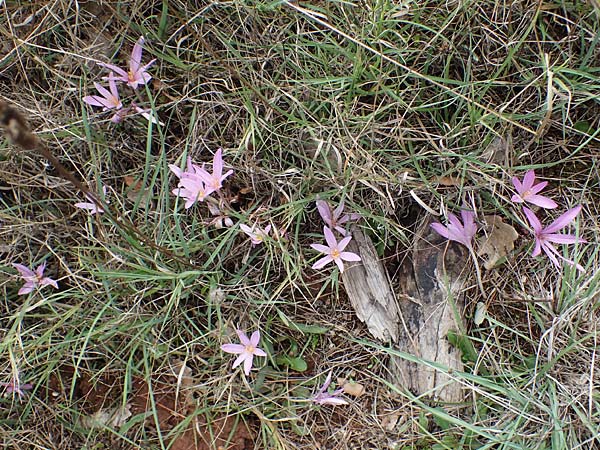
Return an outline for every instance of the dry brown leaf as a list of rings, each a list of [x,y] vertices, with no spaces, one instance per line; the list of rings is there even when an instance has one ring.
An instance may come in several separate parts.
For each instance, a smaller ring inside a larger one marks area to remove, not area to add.
[[[364,394],[365,390],[365,386],[361,384],[356,382],[349,381],[349,382],[344,383],[342,387],[345,394],[355,397],[359,397]]]
[[[383,416],[381,420],[381,424],[384,429],[390,432],[394,430],[398,422],[400,417],[400,413],[394,413]]]
[[[485,215],[483,218],[485,237],[478,239],[478,255],[488,257],[484,264],[485,270],[491,270],[497,263],[500,259],[508,255],[514,248],[514,242],[519,236],[517,232],[511,225],[504,223],[500,216],[492,215]]]
[[[133,202],[137,202],[138,200],[142,203],[146,203],[150,201],[152,197],[152,193],[150,189],[144,189],[143,186],[142,181],[136,179],[132,176],[124,176],[124,180],[127,187],[127,198]]]
[[[446,176],[433,177],[432,182],[442,186],[449,186],[447,187],[455,186],[455,187],[459,186],[463,183],[462,179],[458,177]]]

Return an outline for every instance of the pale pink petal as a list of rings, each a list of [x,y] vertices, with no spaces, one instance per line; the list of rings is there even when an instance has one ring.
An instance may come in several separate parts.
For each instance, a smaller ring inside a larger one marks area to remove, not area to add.
[[[141,63],[143,47],[144,39],[142,35],[133,47],[130,59],[130,69],[131,73],[136,73]]]
[[[449,233],[447,227],[446,227],[440,223],[432,223],[430,226],[440,235],[445,238],[448,239],[450,238]]]
[[[40,287],[48,286],[49,285],[57,289],[58,289],[58,285],[56,281],[48,277],[44,277],[40,282]]]
[[[221,350],[228,353],[236,354],[240,354],[244,352],[245,351],[245,347],[244,345],[236,344],[224,344],[221,346]]]
[[[556,202],[545,196],[533,194],[529,196],[525,199],[530,203],[547,209],[553,209],[557,207],[558,206]]]
[[[244,352],[238,356],[234,362],[232,366],[233,370],[234,369],[239,366],[242,362],[246,361],[251,355],[246,352]]]
[[[255,348],[258,346],[260,339],[260,332],[257,330],[253,332],[250,338],[250,345]]]
[[[244,371],[247,377],[250,373],[252,368],[253,362],[253,357],[250,353],[250,355],[248,355],[244,362]]]
[[[42,278],[46,267],[46,263],[45,261],[37,267],[35,271],[37,277]]]
[[[535,242],[534,249],[532,252],[531,256],[536,257],[534,256],[538,256],[541,252],[542,248],[541,250],[542,243],[540,239],[536,236],[535,238]]]
[[[311,244],[310,247],[322,253],[330,253],[330,247],[320,244]]]
[[[340,203],[333,212],[333,220],[337,222],[342,214],[344,209],[344,201],[341,201]]]
[[[36,286],[34,282],[31,281],[27,281],[20,289],[18,292],[18,295],[22,295],[27,294],[31,292],[35,289]]]
[[[107,107],[108,102],[104,99],[98,96],[86,96],[82,99],[84,103],[94,106],[105,107]]]
[[[548,184],[547,180],[543,182],[541,182],[533,186],[529,189],[530,194],[536,194],[538,193],[545,188]]]
[[[325,226],[324,227],[324,236],[327,243],[331,250],[337,247],[337,241],[332,231],[329,227]]]
[[[528,171],[527,171],[523,179],[523,182],[522,187],[523,191],[527,191],[531,189],[535,181],[535,174],[534,170],[530,170]]]
[[[524,192],[523,187],[521,182],[517,177],[513,177],[512,180],[514,186],[517,192],[520,193]]]
[[[344,271],[344,264],[342,259],[340,258],[335,258],[334,261],[338,267],[340,271],[340,273],[343,273]]]
[[[317,402],[322,405],[335,405],[333,406],[340,405],[348,405],[349,403],[345,400],[340,398],[334,397],[330,397],[322,399]]]
[[[248,346],[252,344],[246,334],[242,331],[240,330],[236,330],[236,334],[237,333],[241,343],[242,344],[245,346]]]
[[[524,213],[531,226],[536,234],[538,234],[543,231],[542,230],[542,224],[533,211],[526,207],[524,207],[523,210]]]
[[[337,247],[340,252],[344,250],[345,248],[349,243],[352,239],[352,237],[350,236],[346,236],[338,243]]]
[[[319,269],[323,267],[332,261],[333,261],[333,258],[330,256],[328,255],[320,259],[315,263],[313,264],[312,269]]]
[[[109,79],[109,85],[110,91],[113,97],[117,100],[119,99],[119,95],[116,83],[113,79]],[[112,76],[112,72],[108,75],[111,76]]]
[[[32,270],[26,266],[16,263],[12,263],[13,267],[15,267],[23,278],[36,278],[36,273]]]
[[[568,244],[581,243],[585,243],[586,241],[573,235],[565,234],[544,234],[544,239],[547,241],[559,244]]]
[[[341,254],[340,252],[340,257],[342,260],[349,261],[361,261],[361,257],[357,254],[352,252],[342,252]]]
[[[169,164],[168,166],[171,171],[179,178],[183,177],[182,176],[183,171],[176,165],[172,164]]]
[[[128,80],[128,75],[127,71],[115,65],[106,63],[99,63],[100,66],[110,69],[115,72],[120,76],[118,77],[112,77],[112,73],[109,77],[104,77],[104,79],[110,79],[110,77],[115,78],[113,79],[127,82]]]
[[[261,349],[259,348],[255,348],[254,355],[264,357],[268,356],[267,355],[267,353]]]
[[[522,203],[524,202],[523,198],[519,195],[518,194],[514,194],[511,198],[511,201],[515,203]]]
[[[216,152],[213,158],[213,176],[216,178],[220,179],[221,177],[222,172],[223,168],[222,149],[220,147]]]
[[[316,203],[318,212],[324,221],[327,225],[332,226],[332,221],[331,210],[327,202],[326,202],[322,200],[317,200]]]
[[[567,211],[554,221],[554,222],[544,229],[544,233],[553,233],[563,228],[573,221],[582,209],[582,205],[573,208]]]

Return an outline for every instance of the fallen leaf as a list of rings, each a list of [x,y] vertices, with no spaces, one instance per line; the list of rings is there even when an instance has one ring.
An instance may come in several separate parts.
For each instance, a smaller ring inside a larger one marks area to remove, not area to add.
[[[434,183],[437,183],[438,185],[452,187],[452,186],[457,187],[462,185],[463,181],[462,179],[458,177],[446,176],[436,176],[438,177],[434,177],[431,181]]]
[[[391,413],[393,414],[389,414],[382,417],[381,422],[382,427],[387,431],[391,431],[390,432],[394,430],[397,424],[400,417],[400,413]]]
[[[152,200],[152,194],[150,189],[144,189],[144,187],[141,180],[137,180],[132,176],[124,176],[124,180],[127,187],[126,197],[133,202],[141,201],[139,203],[146,203]]]
[[[355,382],[350,381],[343,384],[342,388],[345,394],[355,397],[358,397],[364,394],[365,390],[364,384],[363,386],[362,384]]]
[[[491,270],[497,263],[501,259],[514,249],[514,242],[519,236],[517,232],[511,225],[504,223],[500,216],[492,215],[484,215],[482,221],[484,225],[483,229],[485,234],[483,238],[478,239],[478,256],[487,256],[487,260],[484,264],[485,270]]]

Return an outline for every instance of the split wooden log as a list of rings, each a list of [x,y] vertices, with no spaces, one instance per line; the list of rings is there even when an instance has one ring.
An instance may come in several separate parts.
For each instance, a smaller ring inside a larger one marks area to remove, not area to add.
[[[351,228],[352,238],[345,250],[361,255],[361,263],[353,265],[342,274],[342,282],[358,318],[367,325],[370,333],[376,338],[385,342],[392,341],[397,343],[400,320],[400,316],[397,301],[393,291],[386,271],[378,257],[372,242],[357,226]]]
[[[383,265],[377,257],[373,244],[357,227],[352,230],[353,239],[347,249],[361,255],[362,262],[346,270],[342,277],[346,291],[359,319],[366,323],[371,334],[379,340],[396,342],[398,350],[412,354],[421,359],[439,364],[451,370],[463,370],[460,352],[448,342],[447,336],[449,331],[457,332],[462,329],[464,270],[468,265],[469,253],[459,245],[447,241],[432,230],[427,221],[415,237],[415,242],[399,273],[399,291],[395,294]],[[465,399],[459,383],[452,380],[448,374],[425,363],[415,363],[399,357],[391,357],[390,371],[395,377],[394,383],[402,388],[407,388],[416,395],[428,395],[441,402],[460,402]]]

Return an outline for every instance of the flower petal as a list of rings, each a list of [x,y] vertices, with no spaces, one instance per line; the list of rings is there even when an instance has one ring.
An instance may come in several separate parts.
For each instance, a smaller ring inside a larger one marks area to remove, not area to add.
[[[527,197],[526,199],[529,203],[548,209],[552,209],[557,208],[558,204],[546,196],[534,194]]]
[[[320,259],[315,263],[313,264],[312,269],[319,269],[323,267],[332,261],[333,261],[333,258],[330,256],[328,255]]]
[[[324,236],[327,243],[330,249],[335,249],[338,245],[337,241],[334,235],[332,230],[328,227],[324,225]]]
[[[260,339],[260,334],[259,330],[257,330],[253,332],[250,338],[250,344],[251,346],[256,348],[258,346]]]
[[[526,207],[525,208],[524,206],[523,211],[526,217],[534,231],[534,234],[539,235],[542,231],[542,224],[533,211]]]
[[[244,363],[244,371],[247,377],[249,375],[252,368],[253,362],[253,355],[251,354],[249,354],[245,360]]]
[[[349,261],[361,261],[361,257],[357,254],[352,252],[342,252],[340,253],[340,257],[342,260]]]
[[[549,233],[553,233],[563,228],[573,221],[582,209],[582,205],[573,208],[567,211],[559,217],[551,224],[543,230],[544,234]]]
[[[316,203],[317,209],[320,215],[323,220],[328,226],[333,227],[331,209],[329,205],[326,201],[322,200],[317,200]]]
[[[240,354],[244,352],[245,350],[245,346],[238,344],[223,344],[220,348],[222,349],[221,350],[227,353],[236,354]]]
[[[242,345],[247,346],[251,345],[251,341],[250,340],[244,332],[240,330],[236,330],[236,334],[237,333],[239,338]]]

